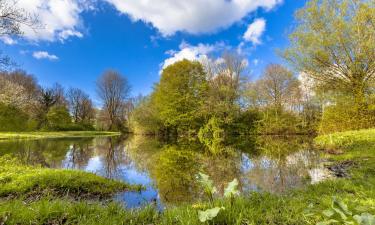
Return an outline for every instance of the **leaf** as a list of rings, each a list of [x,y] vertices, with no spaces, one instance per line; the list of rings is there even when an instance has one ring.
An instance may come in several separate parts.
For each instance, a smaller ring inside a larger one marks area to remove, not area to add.
[[[198,211],[198,216],[200,221],[203,222],[209,221],[216,217],[220,211],[221,210],[225,208],[223,207],[217,207],[203,211]]]
[[[341,200],[337,198],[334,198],[333,201],[333,207],[336,207],[337,206],[341,211],[347,215],[352,215],[352,214],[351,210],[350,212],[347,205]]]
[[[209,176],[203,173],[199,172],[199,181],[204,188],[205,192],[207,192],[211,194],[215,194],[217,191],[217,190],[214,186],[212,180],[209,179]]]
[[[330,218],[336,213],[331,209],[326,209],[328,210],[324,210],[322,213],[323,215],[329,218]]]
[[[227,187],[225,188],[224,192],[224,196],[226,197],[230,197],[236,195],[240,194],[239,193],[238,188],[238,181],[239,180],[235,179],[233,181],[229,183]]]
[[[375,216],[368,213],[362,213],[360,216],[358,215],[353,216],[353,217],[358,224],[363,225],[375,225]]]

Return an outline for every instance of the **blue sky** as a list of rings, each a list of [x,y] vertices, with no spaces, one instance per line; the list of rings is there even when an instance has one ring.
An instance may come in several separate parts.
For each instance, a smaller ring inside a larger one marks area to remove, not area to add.
[[[24,38],[5,37],[0,48],[29,73],[34,75],[42,86],[48,86],[57,81],[66,87],[78,87],[89,93],[95,100],[95,80],[107,69],[114,69],[126,75],[132,87],[132,95],[151,93],[153,84],[160,79],[159,72],[163,67],[183,58],[198,59],[207,55],[213,57],[225,49],[237,50],[247,58],[253,78],[257,77],[268,63],[283,63],[274,50],[288,45],[287,35],[293,24],[293,12],[305,4],[304,0],[201,0],[178,1],[171,0],[136,1],[132,0],[19,0],[20,6],[33,13],[40,14],[45,28],[31,32],[26,26],[24,30],[25,34]]]

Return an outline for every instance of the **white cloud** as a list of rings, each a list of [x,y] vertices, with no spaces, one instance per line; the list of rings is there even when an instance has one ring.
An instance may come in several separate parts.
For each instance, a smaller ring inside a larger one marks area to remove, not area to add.
[[[135,21],[140,20],[150,24],[161,32],[165,36],[173,35],[176,31],[183,31],[194,34],[206,33],[213,32],[221,28],[225,28],[242,19],[250,13],[253,12],[259,8],[263,8],[269,10],[273,8],[283,0],[190,0],[188,1],[170,0],[105,0],[114,5],[117,10],[129,16]]]
[[[193,61],[196,60],[200,61],[201,60],[207,59],[209,54],[224,48],[226,46],[222,43],[217,43],[213,45],[205,44],[201,43],[195,46],[190,45],[184,42],[182,42],[179,47],[180,51],[170,50],[165,53],[171,56],[165,60],[161,65],[161,69],[160,74],[162,70],[171,65],[179,61],[181,61],[185,59]]]
[[[88,9],[87,0],[17,0],[18,6],[33,15],[37,15],[41,23],[41,28],[33,29],[22,24],[21,28],[24,33],[25,38],[34,41],[51,41],[60,40],[62,41],[72,36],[81,37],[83,36],[79,29],[82,28],[82,24],[80,14],[83,10]]]
[[[58,57],[55,55],[47,53],[49,52],[43,51],[35,51],[37,52],[33,52],[33,57],[37,59],[43,59],[54,60],[58,60]]]
[[[8,36],[1,36],[0,38],[2,42],[6,44],[7,45],[13,45],[17,43],[17,41]]]
[[[261,44],[261,37],[265,30],[266,26],[266,20],[262,18],[258,18],[254,20],[254,22],[249,25],[244,35],[243,34],[243,38],[245,41],[252,42],[254,46],[255,45]]]
[[[254,58],[253,63],[256,67],[259,63],[259,60],[258,59],[255,59]]]

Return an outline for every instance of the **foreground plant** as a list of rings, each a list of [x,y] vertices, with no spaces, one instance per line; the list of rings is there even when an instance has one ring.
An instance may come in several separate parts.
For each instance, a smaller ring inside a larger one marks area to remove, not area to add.
[[[213,207],[214,205],[214,196],[217,192],[217,188],[213,185],[213,181],[209,179],[209,176],[205,174],[199,172],[199,176],[198,180],[204,188],[204,192],[208,197],[210,201],[211,208],[204,211],[200,210],[198,212],[199,221],[204,222],[212,220],[218,215],[221,210],[225,210],[225,207],[221,206],[222,207]],[[233,206],[234,198],[236,196],[239,194],[238,185],[238,181],[239,180],[235,179],[234,180],[230,182],[224,190],[224,197],[226,198],[230,198],[231,206]]]
[[[331,207],[322,211],[313,211],[312,206],[309,207],[305,216],[309,217],[312,216],[320,216],[325,219],[317,223],[317,225],[343,224],[362,225],[375,225],[375,216],[367,212],[363,212],[367,209],[363,209],[359,207],[355,208],[357,209],[350,210],[347,204],[346,204],[341,200],[337,198],[334,198],[331,203]]]

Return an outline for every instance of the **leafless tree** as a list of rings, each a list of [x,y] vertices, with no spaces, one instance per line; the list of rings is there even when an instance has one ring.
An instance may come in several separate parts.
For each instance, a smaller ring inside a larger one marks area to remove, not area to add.
[[[94,117],[94,110],[92,102],[88,95],[81,90],[77,88],[70,88],[67,92],[67,98],[69,106],[70,111],[72,115],[73,119],[75,123],[91,123]]]
[[[109,70],[104,73],[97,81],[96,86],[97,84],[97,93],[103,104],[103,108],[108,116],[109,121],[109,129],[111,130],[120,129],[123,124],[123,107],[129,96],[131,88],[126,78],[119,73],[113,70]]]
[[[34,30],[43,28],[39,20],[38,15],[34,15],[17,6],[17,0],[0,0],[0,37],[4,37],[19,36],[23,35],[22,26],[29,27]],[[0,52],[0,70],[6,70],[12,68],[16,65],[9,57]]]
[[[299,86],[299,82],[297,78],[292,75],[294,74],[282,66],[277,64],[269,64],[266,68],[264,73],[261,78],[257,81],[256,86],[258,86],[259,93],[263,103],[264,103],[268,106],[273,106],[279,109],[284,108],[287,106],[291,106],[295,102],[299,100],[300,95]]]

